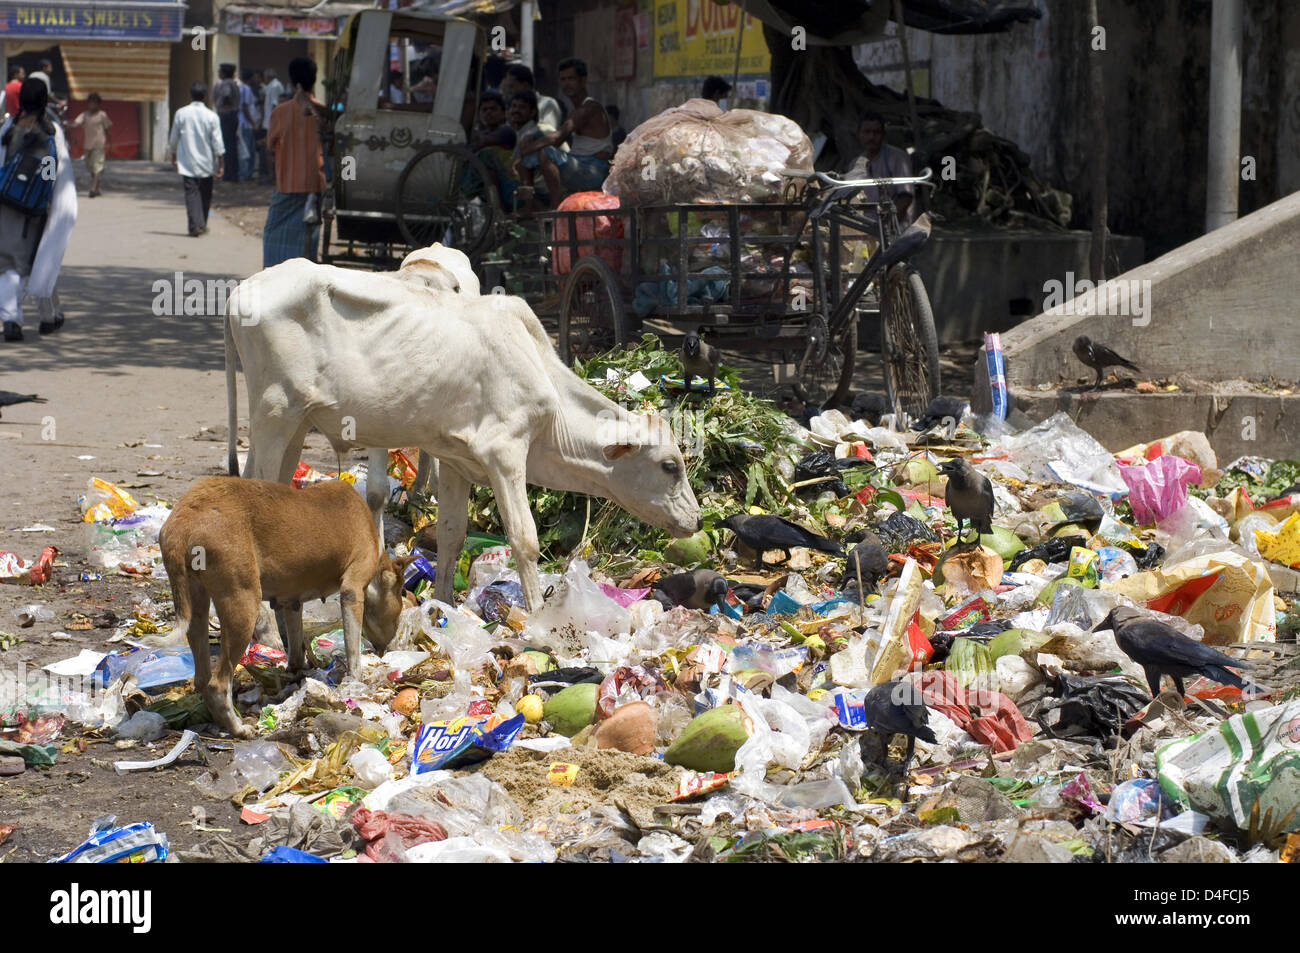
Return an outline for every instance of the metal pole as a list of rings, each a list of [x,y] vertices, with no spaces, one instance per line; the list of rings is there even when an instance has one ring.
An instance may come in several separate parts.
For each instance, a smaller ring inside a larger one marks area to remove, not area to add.
[[[738,26],[735,40],[736,46],[736,52],[733,69],[732,89],[729,95],[729,105],[734,107],[735,103],[740,97],[738,87],[738,82],[746,14],[744,8],[737,3],[736,5],[739,9]]]
[[[909,114],[909,122],[914,152],[920,157],[921,147],[920,132],[913,86],[912,70],[906,35],[906,29],[901,0],[894,0],[893,15],[896,22],[903,60],[905,81],[905,88]],[[916,187],[914,196],[915,208],[911,210],[913,219],[926,209],[924,189]]]
[[[1214,0],[1212,14],[1207,166],[1206,231],[1211,231],[1236,219],[1238,214],[1238,188],[1240,173],[1240,132],[1242,76],[1242,0]]]
[[[1091,281],[1098,282],[1105,280],[1106,245],[1108,224],[1108,190],[1107,175],[1108,153],[1108,134],[1105,119],[1104,87],[1101,56],[1103,52],[1091,49],[1092,30],[1099,25],[1098,0],[1088,0],[1088,30],[1085,36],[1085,54],[1088,58],[1089,83],[1090,87],[1089,107],[1092,143],[1091,148],[1092,182],[1092,211],[1093,219],[1090,261]]]
[[[523,0],[520,5],[521,26],[520,49],[520,55],[522,63],[532,69],[534,68],[534,20],[536,5],[536,0]]]

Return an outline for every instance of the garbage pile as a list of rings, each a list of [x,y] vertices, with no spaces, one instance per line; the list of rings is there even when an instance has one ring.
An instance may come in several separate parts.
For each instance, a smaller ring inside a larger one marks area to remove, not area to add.
[[[653,116],[633,129],[616,154],[603,191],[619,197],[623,206],[706,203],[746,204],[780,202],[785,182],[781,169],[812,170],[812,142],[794,121],[781,115],[745,109],[722,110],[713,101],[697,98]]]
[[[544,606],[528,612],[506,540],[479,526],[460,566],[440,566],[419,527],[399,524],[395,555],[412,555],[398,635],[381,658],[367,650],[357,679],[347,674],[337,600],[303,607],[309,671],[291,676],[282,650],[258,642],[244,655],[233,692],[257,740],[219,740],[194,685],[182,638],[58,663],[105,686],[91,699],[51,699],[5,718],[0,752],[50,763],[59,731],[110,731],[171,746],[156,759],[115,763],[118,773],[165,767],[198,738],[233,757],[193,782],[202,795],[238,805],[243,827],[208,832],[196,848],[176,850],[151,825],[100,818],[87,841],[63,858],[366,862],[984,860],[1063,862],[1292,861],[1300,852],[1299,655],[1299,462],[1243,458],[1221,467],[1203,434],[1179,433],[1112,455],[1062,414],[1020,433],[978,434],[966,423],[928,434],[826,411],[804,428],[733,387],[709,400],[683,395],[650,343],[579,369],[595,383],[665,410],[698,405],[703,435],[687,457],[706,521],[697,538],[666,541],[603,508],[555,496],[537,507],[552,561],[543,574]],[[989,480],[996,507],[987,532],[973,516],[960,540],[938,464],[959,457]],[[455,605],[432,598],[438,571],[456,574]],[[410,484],[409,461],[394,455],[392,488]],[[166,611],[144,604],[135,616],[165,629]]]

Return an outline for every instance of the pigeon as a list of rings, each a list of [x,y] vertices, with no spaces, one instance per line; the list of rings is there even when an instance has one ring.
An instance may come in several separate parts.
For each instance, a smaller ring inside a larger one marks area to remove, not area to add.
[[[756,562],[761,561],[763,552],[772,550],[788,551],[794,547],[806,547],[838,555],[843,554],[843,546],[839,542],[816,534],[799,525],[778,516],[737,514],[720,521],[717,525],[732,530],[741,543],[756,552]]]
[[[1226,666],[1246,667],[1243,663],[1188,637],[1172,627],[1129,607],[1120,606],[1112,610],[1092,631],[1111,629],[1114,633],[1117,645],[1131,659],[1144,669],[1153,697],[1159,694],[1159,687],[1163,675],[1170,675],[1179,694],[1185,695],[1183,677],[1199,674],[1219,683],[1255,693],[1264,690],[1245,681]]]
[[[957,456],[941,463],[939,471],[948,477],[945,500],[958,524],[958,540],[962,537],[964,521],[968,518],[981,535],[993,532],[991,521],[995,505],[992,485],[988,478],[974,469],[967,461]]]
[[[1135,371],[1140,370],[1137,366],[1117,354],[1106,345],[1093,341],[1085,335],[1080,335],[1075,339],[1072,349],[1075,356],[1083,363],[1097,372],[1097,379],[1091,390],[1100,389],[1106,366],[1122,366]]]
[[[47,400],[35,394],[26,395],[8,391],[0,391],[0,408],[13,405],[29,402],[45,403]]]
[[[667,597],[674,606],[684,606],[692,609],[707,610],[712,603],[722,612],[729,587],[726,578],[711,569],[702,569],[673,574],[660,579],[653,584],[653,588]]]
[[[701,340],[698,332],[692,331],[686,334],[681,347],[679,356],[683,367],[683,376],[687,389],[690,390],[694,378],[698,377],[708,380],[708,393],[713,396],[715,389],[715,381],[720,360],[720,351]]]
[[[839,589],[845,590],[851,585],[855,587],[858,583],[859,568],[863,587],[877,590],[879,578],[887,574],[889,567],[888,555],[875,534],[867,531],[860,543],[850,552],[846,562],[846,568],[840,580]]]
[[[907,736],[907,749],[901,768],[904,774],[914,754],[915,742],[917,738],[932,744],[937,743],[937,739],[932,729],[928,726],[928,710],[924,704],[919,690],[910,682],[899,681],[880,684],[868,691],[865,697],[864,705],[867,727],[876,733],[886,745],[891,735],[902,734]]]
[[[873,427],[879,426],[880,417],[889,412],[889,402],[885,395],[874,392],[865,392],[856,395],[851,402],[850,411],[851,418],[864,421]]]

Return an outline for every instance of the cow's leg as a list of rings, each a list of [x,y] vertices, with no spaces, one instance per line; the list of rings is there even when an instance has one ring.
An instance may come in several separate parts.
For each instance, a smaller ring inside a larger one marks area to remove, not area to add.
[[[378,536],[380,552],[384,552],[383,512],[388,498],[387,490],[388,486],[387,471],[388,451],[382,448],[372,448],[368,451],[367,466],[366,501],[371,513]]]
[[[468,503],[470,483],[450,466],[443,464],[438,467],[437,495],[439,502],[437,512],[436,535],[438,549],[437,572],[435,580],[435,598],[452,605],[454,574],[464,545],[468,520]]]
[[[269,480],[287,483],[291,481],[309,425],[304,419],[258,413],[250,424],[249,445],[257,450],[255,454],[251,451],[246,463],[244,477]],[[287,464],[288,472],[284,472]]]
[[[422,448],[419,452],[417,475],[411,491],[425,495],[429,495],[439,476],[437,460]]]
[[[488,467],[492,486],[505,530],[510,542],[529,612],[540,610],[543,601],[537,564],[539,549],[536,525],[528,504],[525,465],[527,447],[525,443],[511,441],[517,462],[494,461]]]

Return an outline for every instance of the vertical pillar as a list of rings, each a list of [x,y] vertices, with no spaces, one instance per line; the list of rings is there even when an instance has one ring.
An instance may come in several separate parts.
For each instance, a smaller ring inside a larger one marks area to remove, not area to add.
[[[1240,179],[1240,140],[1242,73],[1242,0],[1214,0],[1212,14],[1207,166],[1206,232],[1236,220],[1238,211],[1238,190]]]

